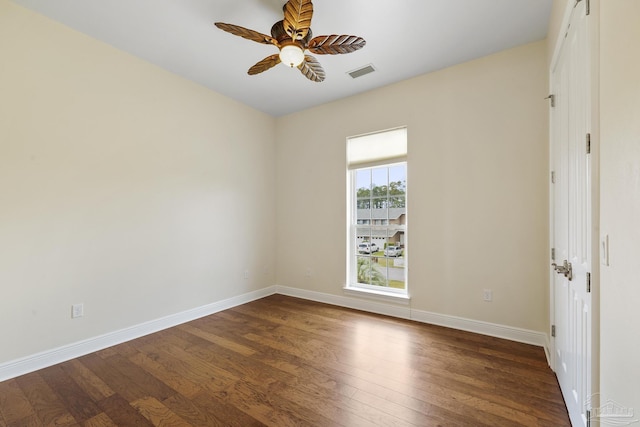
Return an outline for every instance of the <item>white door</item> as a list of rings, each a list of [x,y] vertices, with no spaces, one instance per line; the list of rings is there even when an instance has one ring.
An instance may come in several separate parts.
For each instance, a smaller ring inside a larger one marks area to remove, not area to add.
[[[553,176],[551,207],[552,237],[556,265],[552,270],[553,323],[555,327],[555,334],[553,363],[573,426],[586,426],[588,404],[591,393],[591,307],[590,281],[591,261],[591,170],[589,148],[590,116],[588,34],[585,1],[580,1],[574,8],[561,50],[552,72],[552,92],[554,96],[551,117],[551,161]]]

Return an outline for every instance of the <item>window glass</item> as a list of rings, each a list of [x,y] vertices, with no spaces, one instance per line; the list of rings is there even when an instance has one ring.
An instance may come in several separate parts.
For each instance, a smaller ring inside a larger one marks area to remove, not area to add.
[[[356,214],[350,221],[351,234],[350,239],[354,249],[349,255],[350,271],[350,286],[368,289],[375,289],[401,293],[406,293],[406,253],[404,249],[407,231],[406,216],[407,179],[406,174],[406,162],[368,168],[355,169],[350,172],[351,192],[354,196],[352,209]]]

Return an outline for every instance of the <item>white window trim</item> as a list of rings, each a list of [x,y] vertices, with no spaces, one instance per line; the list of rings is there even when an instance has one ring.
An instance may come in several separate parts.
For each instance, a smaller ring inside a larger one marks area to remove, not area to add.
[[[347,283],[344,288],[345,292],[368,296],[378,299],[392,300],[396,302],[409,302],[408,262],[405,266],[404,289],[397,289],[357,283],[357,274],[353,271],[357,262],[357,255],[353,253],[357,240],[356,225],[354,219],[357,215],[355,180],[356,170],[383,166],[390,167],[394,164],[404,163],[407,168],[407,159],[408,131],[406,126],[360,135],[347,138],[347,204],[349,211],[347,219]],[[405,231],[408,230],[407,202],[405,203]],[[407,233],[405,232],[404,244],[406,249],[408,244]],[[405,262],[409,261],[405,257]]]
[[[348,286],[343,287],[344,294],[362,296],[375,300],[398,303],[399,304],[409,305],[411,298],[409,294],[404,294],[388,292],[383,290],[376,290],[360,287]]]

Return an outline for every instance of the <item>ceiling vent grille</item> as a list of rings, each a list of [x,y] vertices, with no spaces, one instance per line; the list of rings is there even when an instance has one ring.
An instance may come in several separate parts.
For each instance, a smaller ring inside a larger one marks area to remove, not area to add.
[[[353,70],[347,73],[351,76],[351,77],[355,79],[361,77],[365,75],[373,72],[376,71],[374,67],[370,64],[355,70]]]

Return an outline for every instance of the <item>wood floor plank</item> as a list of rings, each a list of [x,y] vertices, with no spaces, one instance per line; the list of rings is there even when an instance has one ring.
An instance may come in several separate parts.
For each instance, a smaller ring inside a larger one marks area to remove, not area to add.
[[[268,351],[260,352],[260,358],[261,362],[276,369],[284,371],[295,376],[297,384],[313,384],[314,386],[322,388],[335,395],[341,396],[345,398],[352,398],[357,389],[342,379],[342,375],[332,375],[330,369],[325,369],[325,367],[278,350],[272,349]]]
[[[77,424],[70,412],[56,394],[42,378],[39,372],[35,372],[17,378],[16,380],[28,400],[33,408],[37,419],[45,426],[53,425],[58,426],[72,426]]]
[[[412,410],[406,410],[402,417],[397,417],[380,407],[364,405],[356,399],[332,393],[328,390],[317,386],[311,382],[306,384],[299,384],[295,387],[280,391],[276,394],[283,398],[291,400],[322,415],[330,420],[335,425],[343,425],[347,426],[358,425],[385,425],[404,426],[421,425],[411,423],[419,418],[424,420],[426,414],[419,414]]]
[[[77,359],[73,359],[60,365],[63,370],[70,377],[83,389],[85,393],[91,397],[95,402],[111,396],[115,393],[108,385],[87,368]]]
[[[33,414],[21,420],[20,421],[9,424],[9,427],[43,427],[44,425],[35,414]]]
[[[130,360],[157,378],[165,383],[170,387],[186,397],[191,398],[197,394],[203,389],[197,383],[188,379],[174,371],[165,367],[165,366],[145,354],[138,353],[129,357]]]
[[[132,402],[131,405],[141,414],[155,425],[157,426],[190,427],[190,424],[153,397],[145,397]]]
[[[252,359],[240,355],[234,354],[229,350],[190,334],[184,333],[180,330],[173,331],[190,344],[189,345],[187,352],[210,364],[214,364],[236,378],[242,378],[257,385],[280,387],[295,381],[297,377],[282,371],[274,369],[264,364],[257,358]]]
[[[83,423],[83,427],[119,427],[108,416],[106,413],[103,412],[88,420]]]
[[[95,353],[93,353],[77,358],[81,363],[111,389],[116,393],[100,401],[108,400],[116,394],[129,401],[132,401],[145,396],[146,392],[141,387],[141,385],[129,380],[129,378],[116,369]]]
[[[264,426],[265,424],[259,421],[241,410],[241,409],[225,400],[226,394],[224,394],[223,399],[219,399],[216,395],[209,393],[203,391],[193,399],[193,404],[203,413],[210,417],[215,417],[220,426],[229,427],[239,427]]]
[[[328,426],[332,425],[331,421],[307,407],[301,407],[295,403],[289,400],[281,398],[256,385],[240,381],[224,395],[224,401],[229,403],[266,425],[287,427],[288,426]]]
[[[154,425],[142,415],[134,408],[130,405],[128,401],[118,394],[113,395],[97,403],[105,413],[117,426],[138,427],[147,427]]]
[[[219,335],[201,329],[189,324],[185,324],[178,327],[180,329],[191,334],[199,337],[219,346],[247,357],[253,356],[256,352],[255,350]]]
[[[274,295],[237,307],[4,382],[0,383],[0,427],[59,425],[91,427],[136,426],[326,426],[473,426],[529,426],[560,427],[571,426],[555,375],[548,367],[543,349],[531,345],[279,295]]]
[[[41,376],[56,394],[57,396],[77,422],[81,423],[97,415],[102,412],[94,403],[91,397],[87,394],[66,374],[61,365],[56,365],[51,367],[43,369],[39,372]]]
[[[138,350],[133,346],[132,346],[130,342],[126,342],[114,346],[110,348],[114,353],[110,355],[118,354],[127,358],[136,354]],[[101,357],[106,358],[110,356],[102,355]]]
[[[176,414],[194,426],[210,426],[215,427],[251,425],[256,425],[256,421],[245,414],[233,406],[226,406],[220,403],[214,395],[201,389],[201,391],[189,399],[182,395],[176,395],[171,397],[162,403]],[[241,422],[245,424],[237,424]]]
[[[33,408],[19,386],[15,379],[0,383],[0,413],[7,425],[13,425],[19,422],[35,415]]]
[[[141,345],[140,350],[170,370],[199,385],[199,387],[212,392],[225,391],[239,379],[228,372],[215,365],[206,362],[184,350],[186,343],[181,343],[172,336],[167,334],[160,340],[155,340],[151,342],[140,341]]]
[[[159,400],[163,400],[178,393],[169,386],[125,357],[118,354],[108,358],[106,361],[111,368],[118,371],[127,378],[129,383],[136,383],[143,391],[143,397],[151,396]]]

